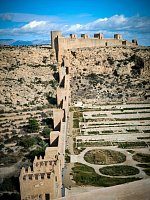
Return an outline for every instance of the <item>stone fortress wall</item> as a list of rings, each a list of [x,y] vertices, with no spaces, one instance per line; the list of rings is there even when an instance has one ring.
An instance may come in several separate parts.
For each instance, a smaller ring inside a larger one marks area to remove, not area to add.
[[[115,46],[136,46],[138,45],[137,40],[133,39],[132,42],[131,42],[127,40],[123,39],[121,34],[114,34],[114,38],[104,38],[104,36],[102,33],[98,33],[94,34],[94,38],[89,38],[87,34],[81,34],[81,38],[78,38],[76,34],[70,34],[70,38],[63,37],[61,32],[59,31],[52,31],[51,34],[51,40],[52,48],[54,48],[56,52],[56,55],[58,59],[63,55],[63,51],[67,49],[83,48],[92,47],[96,47]]]
[[[67,130],[68,109],[69,97],[69,78],[68,69],[66,66],[64,59],[62,63],[59,67],[59,85],[57,89],[57,108],[53,110],[53,114],[54,130],[50,134],[50,146],[46,148],[44,158],[40,157],[40,158],[35,157],[33,164],[33,170],[29,166],[28,169],[22,168],[19,179],[20,183],[21,200],[42,200],[57,199],[63,196],[64,191],[63,184],[63,174],[64,164],[65,146]]]
[[[50,137],[50,147],[46,147],[44,158],[40,157],[40,158],[35,157],[33,164],[33,170],[29,166],[28,169],[22,168],[19,179],[20,180],[20,184],[21,200],[44,200],[57,199],[62,197],[64,189],[63,186],[63,173],[65,161],[65,147],[67,131],[68,123],[68,117],[70,97],[70,85],[69,68],[69,64],[67,59],[64,55],[64,50],[77,48],[92,47],[117,46],[127,45],[130,46],[136,46],[138,41],[134,40],[131,42],[122,39],[122,36],[119,34],[115,34],[113,39],[104,39],[103,34],[94,34],[94,38],[88,38],[88,35],[84,34],[81,35],[81,38],[77,38],[76,34],[71,34],[70,38],[66,38],[62,37],[61,32],[55,31],[51,31],[51,40],[52,48],[55,49],[56,55],[58,61],[59,71],[59,85],[57,89],[57,109],[53,109],[54,131],[51,132]]]

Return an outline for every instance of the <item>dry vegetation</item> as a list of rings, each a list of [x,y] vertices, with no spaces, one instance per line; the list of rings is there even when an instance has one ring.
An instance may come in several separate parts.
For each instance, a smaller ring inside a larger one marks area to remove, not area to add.
[[[150,62],[150,53],[149,48],[145,48],[139,47],[140,48],[117,47],[109,47],[105,48],[95,48],[93,49],[89,48],[74,50],[68,52],[70,61],[71,69],[70,71],[72,76],[71,86],[72,90],[72,102],[77,101],[87,102],[95,104],[98,102],[103,102],[105,103],[111,101],[115,102],[126,101],[147,101],[150,96],[149,80],[150,68],[149,70]]]
[[[37,46],[35,47],[27,46],[25,47],[1,47],[0,50],[0,102],[0,127],[1,125],[0,134],[1,135],[0,142],[0,193],[4,193],[6,191],[13,192],[16,190],[18,192],[11,195],[4,194],[2,198],[8,199],[13,198],[20,199],[18,194],[19,188],[14,189],[18,184],[18,176],[20,172],[20,168],[23,166],[30,166],[35,156],[44,155],[45,149],[49,144],[48,136],[53,128],[52,112],[52,108],[56,106],[56,88],[58,84],[58,78],[57,63],[54,51],[48,47]],[[13,179],[14,175],[16,180],[13,188]]]

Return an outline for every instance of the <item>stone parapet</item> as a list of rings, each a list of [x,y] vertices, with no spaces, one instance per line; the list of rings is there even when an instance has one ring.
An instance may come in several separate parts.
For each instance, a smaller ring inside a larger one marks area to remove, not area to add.
[[[59,68],[59,75],[60,79],[58,88],[57,89],[57,104],[58,108],[53,109],[53,118],[54,130],[50,134],[50,146],[46,148],[44,159],[41,155],[39,158],[35,157],[33,164],[33,171],[30,166],[28,169],[22,168],[19,179],[20,181],[21,200],[34,199],[40,199],[47,200],[60,198],[62,195],[62,190],[63,184],[62,175],[65,162],[65,146],[67,131],[67,123],[69,96],[69,78],[68,65],[66,68],[66,60],[62,58]],[[57,41],[60,36],[60,32],[53,32],[52,37],[52,46],[56,51],[60,51],[59,50]]]

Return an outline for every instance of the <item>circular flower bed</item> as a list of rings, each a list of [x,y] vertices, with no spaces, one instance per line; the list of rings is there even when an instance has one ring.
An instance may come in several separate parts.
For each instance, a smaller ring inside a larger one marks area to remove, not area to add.
[[[95,150],[91,150],[86,153],[84,157],[84,159],[88,162],[92,164],[103,165],[113,164],[120,163],[124,162],[126,160],[126,156],[122,153],[117,151],[111,150],[97,149]]]

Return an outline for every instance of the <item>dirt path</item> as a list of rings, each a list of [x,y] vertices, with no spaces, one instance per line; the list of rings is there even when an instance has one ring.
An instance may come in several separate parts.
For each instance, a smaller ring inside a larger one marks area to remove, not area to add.
[[[76,191],[75,196],[73,192],[72,195],[61,198],[58,200],[150,200],[150,192],[149,188],[150,184],[150,179],[144,179],[146,180],[142,180],[134,182],[124,184],[110,187],[97,189],[90,190],[87,192],[85,192],[81,193],[81,189]]]

